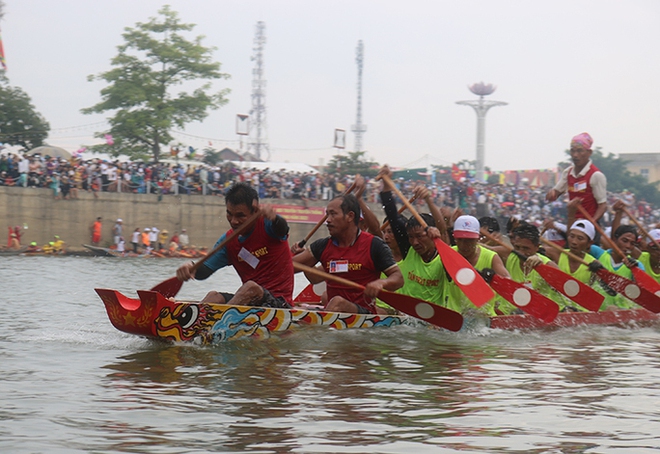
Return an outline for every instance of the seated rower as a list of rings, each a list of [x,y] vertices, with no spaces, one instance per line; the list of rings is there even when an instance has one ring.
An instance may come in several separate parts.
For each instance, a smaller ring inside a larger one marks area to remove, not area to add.
[[[479,222],[474,216],[462,215],[456,219],[453,229],[453,235],[456,245],[452,247],[456,250],[478,271],[488,268],[493,270],[497,275],[508,278],[510,277],[500,257],[493,251],[480,244],[479,240],[481,236]],[[464,312],[468,309],[477,309],[467,298],[460,288],[452,280],[447,286],[447,308],[460,312]],[[497,307],[503,304],[500,297],[496,296],[478,310],[490,316],[498,315]]]
[[[644,244],[643,249],[636,258],[643,264],[646,272],[658,282],[660,282],[660,247],[655,243],[660,243],[660,229],[654,229],[648,232],[648,233],[651,238],[647,238],[643,243]]]
[[[555,268],[559,267],[548,257],[539,253],[540,247],[540,233],[537,227],[526,222],[521,222],[512,230],[510,239],[515,253],[507,251],[507,253],[498,252],[511,276],[511,279],[517,282],[524,283],[557,303],[561,311],[587,311],[585,309],[565,297],[550,286],[534,268],[542,263]],[[511,313],[506,311],[509,306],[503,305],[502,311],[506,314]],[[528,258],[524,261],[518,254]],[[515,309],[515,306],[508,304]]]
[[[186,263],[177,269],[177,276],[182,282],[194,278],[200,280],[206,279],[219,269],[229,265],[233,266],[244,284],[234,294],[214,291],[208,293],[201,302],[281,308],[290,308],[294,284],[293,267],[287,239],[289,228],[285,219],[275,213],[270,206],[260,206],[256,190],[246,183],[237,183],[230,188],[225,196],[226,204],[226,216],[232,229],[221,236],[216,245],[223,241],[234,230],[240,227],[255,213],[259,212],[260,216],[256,220],[245,232],[232,240],[219,251],[207,259],[194,275],[191,273],[192,263]]]
[[[595,245],[591,245],[590,250],[590,254],[596,258],[603,266],[604,268],[629,280],[634,280],[631,266],[638,266],[640,269],[645,270],[644,264],[628,257],[631,253],[637,240],[637,231],[634,226],[626,225],[620,225],[613,233],[611,240],[625,255],[621,257],[616,248],[607,250]],[[603,303],[602,310],[612,307],[627,309],[638,308],[638,305],[624,297],[623,295],[618,294],[616,295],[608,295]]]
[[[436,215],[420,214],[429,228],[424,228],[415,217],[411,217],[405,224],[406,238],[402,237],[397,210],[388,180],[383,180],[383,190],[380,195],[386,213],[390,222],[390,226],[394,226],[395,235],[400,237],[395,240],[402,257],[398,263],[404,279],[404,286],[397,292],[446,307],[445,290],[447,282],[447,275],[434,243],[434,238],[442,238],[442,232],[446,232],[444,221],[438,208],[433,204],[430,192],[423,186],[417,186],[414,191],[416,198],[420,200],[426,200],[429,208]],[[439,216],[441,230],[435,227]],[[389,173],[389,169],[385,166],[381,172]]]
[[[328,302],[325,308],[330,311],[367,314],[376,312],[375,298],[382,289],[394,291],[403,286],[403,278],[389,248],[383,240],[359,229],[360,208],[356,197],[350,193],[335,198],[328,203],[326,210],[328,216],[326,223],[330,236],[315,241],[294,257],[293,261],[309,266],[314,266],[320,261],[325,272],[353,281],[364,286],[364,291],[350,287],[331,281],[327,281]],[[315,284],[322,280],[315,276],[307,275],[311,283]],[[385,274],[386,278],[381,278],[381,273]]]
[[[588,253],[594,237],[595,237],[595,229],[592,223],[586,220],[581,219],[574,222],[568,230],[567,237],[567,243],[568,247],[566,250],[588,263],[597,260]],[[545,253],[558,265],[559,269],[585,284],[592,285],[595,280],[588,266],[577,260],[553,248],[548,248]]]

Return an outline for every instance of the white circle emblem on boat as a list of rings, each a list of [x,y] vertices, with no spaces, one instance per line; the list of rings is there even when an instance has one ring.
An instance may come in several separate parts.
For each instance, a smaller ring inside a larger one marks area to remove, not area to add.
[[[432,318],[435,313],[435,311],[431,304],[425,303],[418,303],[415,307],[415,312],[420,318],[424,319],[428,319]]]
[[[325,292],[327,287],[325,281],[313,285],[312,289],[315,295],[320,296]]]
[[[465,285],[469,285],[473,283],[475,279],[476,275],[475,270],[468,268],[461,268],[456,274],[456,280],[458,284]]]
[[[531,293],[527,289],[523,288],[518,288],[513,294],[513,299],[516,305],[524,307],[531,301]]]
[[[629,298],[634,300],[640,296],[641,292],[638,286],[633,284],[632,284],[625,286],[624,292],[625,296]]]
[[[655,295],[659,297],[660,297],[660,290],[659,290],[655,292]]]
[[[565,294],[570,297],[574,297],[575,296],[579,293],[580,289],[579,284],[574,280],[567,280],[564,285],[563,288]]]

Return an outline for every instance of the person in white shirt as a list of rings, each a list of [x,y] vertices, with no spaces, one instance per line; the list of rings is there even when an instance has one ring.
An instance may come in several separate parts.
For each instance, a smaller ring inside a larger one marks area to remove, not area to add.
[[[138,246],[140,239],[140,227],[136,228],[132,234],[131,238],[131,242],[133,246],[133,252],[137,254],[138,252]]]

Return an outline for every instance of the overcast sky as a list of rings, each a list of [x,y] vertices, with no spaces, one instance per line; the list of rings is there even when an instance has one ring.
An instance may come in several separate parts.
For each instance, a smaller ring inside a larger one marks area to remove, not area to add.
[[[1,27],[10,83],[25,90],[53,128],[47,142],[73,150],[93,142],[92,134],[103,127],[104,115],[81,115],[80,109],[98,103],[103,82],[88,82],[86,76],[108,70],[124,28],[150,19],[165,2],[171,5],[184,22],[197,24],[191,36],[206,35],[205,45],[218,47],[213,56],[232,77],[214,84],[218,88],[230,88],[229,103],[200,123],[190,124],[184,132],[196,137],[176,135],[183,144],[203,148],[211,139],[214,147],[236,146],[235,115],[249,112],[253,63],[251,59],[256,22],[266,22],[265,68],[268,133],[272,161],[302,161],[314,165],[331,158],[334,128],[349,129],[355,121],[357,69],[354,53],[359,39],[364,41],[363,121],[368,127],[362,144],[371,159],[396,166],[423,166],[429,161],[441,165],[476,157],[476,115],[470,107],[457,105],[455,101],[475,99],[466,86],[481,81],[498,86],[490,99],[508,102],[509,106],[491,108],[486,120],[486,165],[495,170],[549,168],[561,161],[573,135],[586,131],[606,153],[660,152],[660,94],[660,1],[555,0],[551,2],[515,1],[430,1],[196,0],[162,2],[149,0],[6,0],[6,15]],[[348,132],[348,149],[354,149],[354,135]]]

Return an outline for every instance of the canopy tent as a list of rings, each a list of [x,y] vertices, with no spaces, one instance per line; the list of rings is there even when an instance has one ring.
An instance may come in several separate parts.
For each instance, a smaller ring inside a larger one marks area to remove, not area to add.
[[[62,148],[54,146],[46,145],[34,148],[25,153],[30,156],[38,154],[42,156],[47,156],[59,158],[63,158],[68,160],[71,159],[72,155],[70,152]]]
[[[304,163],[278,162],[269,162],[247,161],[229,161],[236,167],[242,169],[252,169],[263,170],[267,169],[273,172],[277,172],[281,171],[290,172],[308,173],[317,174],[318,172],[316,169]]]

